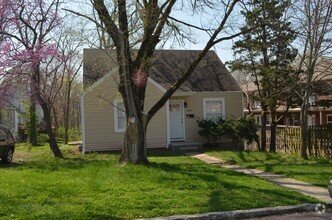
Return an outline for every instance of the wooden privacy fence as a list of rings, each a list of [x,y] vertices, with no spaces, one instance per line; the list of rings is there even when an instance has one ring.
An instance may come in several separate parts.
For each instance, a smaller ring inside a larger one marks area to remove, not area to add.
[[[316,157],[325,157],[332,158],[332,125],[320,125],[318,126],[313,126],[309,127],[308,138],[308,155]]]
[[[277,129],[276,141],[276,145],[277,151],[281,151],[287,153],[300,153],[301,151],[302,140],[301,139],[301,129],[302,128],[293,126],[291,127],[282,126],[278,126]],[[268,141],[267,146],[271,145],[270,144],[270,132],[269,130]]]
[[[320,125],[318,126],[310,126],[308,130],[307,136],[308,140],[308,147],[307,152],[309,156],[318,157],[332,158],[332,125]],[[291,153],[300,154],[301,152],[302,141],[301,136],[301,127],[293,126],[290,127],[286,126],[278,126],[277,129],[276,141],[276,145],[277,151],[287,153]],[[268,127],[267,132],[267,150],[269,150],[270,142],[270,131]],[[258,147],[253,145],[252,145],[248,148]]]

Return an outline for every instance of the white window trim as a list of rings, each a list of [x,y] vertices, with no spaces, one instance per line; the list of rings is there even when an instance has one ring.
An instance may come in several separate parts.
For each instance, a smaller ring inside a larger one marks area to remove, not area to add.
[[[315,121],[316,123],[316,116],[314,115],[308,115],[308,122],[307,120],[308,126],[315,126],[316,125]]]
[[[10,112],[10,122],[12,122],[13,124],[14,120],[14,112],[12,109]]]
[[[115,132],[120,133],[121,133],[125,132],[125,128],[123,129],[119,129],[118,116],[118,111],[119,111],[118,107],[117,107],[119,103],[123,103],[123,101],[118,100],[114,100],[114,126]]]
[[[203,117],[206,118],[206,112],[207,114],[206,106],[206,102],[209,101],[221,101],[222,103],[222,119],[225,119],[225,99],[223,98],[203,98]]]
[[[332,116],[332,114],[326,114],[326,124],[329,124],[329,122],[328,117],[331,116]],[[332,124],[332,120],[331,123],[330,124]]]

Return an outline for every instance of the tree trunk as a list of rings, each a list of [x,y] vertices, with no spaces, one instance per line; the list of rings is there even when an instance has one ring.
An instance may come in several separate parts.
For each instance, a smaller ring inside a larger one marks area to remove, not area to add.
[[[35,87],[34,82],[35,84],[35,78],[32,78],[31,82],[30,83],[30,99],[29,118],[29,141],[32,146],[37,146],[37,137],[38,133],[37,129],[37,125],[36,106],[36,102],[35,91]]]
[[[37,146],[37,135],[38,133],[37,128],[37,124],[36,107],[36,100],[34,88],[35,88],[33,84],[35,83],[32,80],[31,82],[30,88],[31,92],[30,97],[29,118],[29,141],[32,146]]]
[[[69,121],[70,103],[71,87],[71,82],[69,82],[68,85],[66,97],[66,105],[64,119],[65,119],[64,122],[65,135],[64,139],[64,143],[67,144],[69,139],[68,131],[69,129]]]
[[[306,100],[305,98],[301,107],[301,113],[300,117],[301,125],[301,137],[302,141],[301,152],[301,157],[305,159],[308,159],[307,150],[308,146],[308,141],[307,137],[308,131],[307,123],[308,107]]]
[[[146,117],[144,114],[141,121],[139,118],[135,118],[134,116],[130,117],[127,117],[127,126],[124,137],[124,142],[121,156],[118,163],[123,164],[127,163],[136,164],[145,164],[149,161],[147,160],[146,147]]]
[[[271,123],[270,140],[270,152],[274,152],[275,154],[276,150],[276,137],[277,127],[277,123],[274,118],[275,114],[276,113],[271,113]]]
[[[54,119],[54,124],[55,128],[54,129],[54,133],[55,137],[58,137],[58,132],[59,124],[56,110],[54,106],[52,106]]]
[[[39,79],[40,73],[39,64],[38,64],[34,66],[34,70],[32,78],[32,84],[33,88],[32,90],[34,93],[36,99],[39,103],[43,111],[46,129],[49,138],[50,148],[53,153],[55,157],[63,158],[63,157],[62,153],[57,144],[57,143],[54,132],[53,132],[52,128],[51,111],[47,103],[42,97],[42,96],[39,85]]]
[[[262,108],[261,127],[261,149],[259,150],[264,151],[266,151],[266,128],[267,114],[266,110],[263,110]]]
[[[63,158],[63,155],[61,151],[58,146],[55,136],[55,135],[52,129],[51,115],[50,110],[47,104],[45,103],[41,103],[41,106],[43,110],[45,123],[46,125],[46,131],[48,135],[49,139],[50,148],[53,153],[55,157]]]

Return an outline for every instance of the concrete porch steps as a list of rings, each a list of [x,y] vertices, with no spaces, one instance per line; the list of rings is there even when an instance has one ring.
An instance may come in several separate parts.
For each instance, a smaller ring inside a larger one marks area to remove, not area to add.
[[[180,141],[178,142],[172,142],[169,144],[169,148],[173,151],[180,152],[201,152],[203,148],[203,143],[196,142],[192,141]]]

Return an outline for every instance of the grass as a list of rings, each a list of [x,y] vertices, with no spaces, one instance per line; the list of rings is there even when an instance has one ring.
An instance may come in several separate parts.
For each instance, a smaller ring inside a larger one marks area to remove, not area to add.
[[[255,168],[269,172],[280,174],[292,178],[323,187],[327,187],[328,182],[332,177],[332,160],[312,158],[308,160],[302,159],[299,155],[295,155],[278,153],[256,152],[241,152],[219,151],[211,151],[206,154],[224,159],[227,163],[236,164],[242,166],[251,168]]]
[[[149,157],[150,163],[145,166],[135,166],[131,165],[121,166],[117,165],[118,154],[92,154],[82,155],[73,148],[69,147],[62,147],[66,159],[54,159],[47,146],[35,147],[20,146],[16,148],[14,164],[8,166],[0,165],[0,219],[126,219],[200,213],[241,209],[247,209],[270,206],[290,205],[304,203],[317,203],[317,200],[302,195],[276,186],[254,177],[250,177],[228,170],[205,164],[196,159],[180,155],[176,155],[163,151],[152,152]]]

